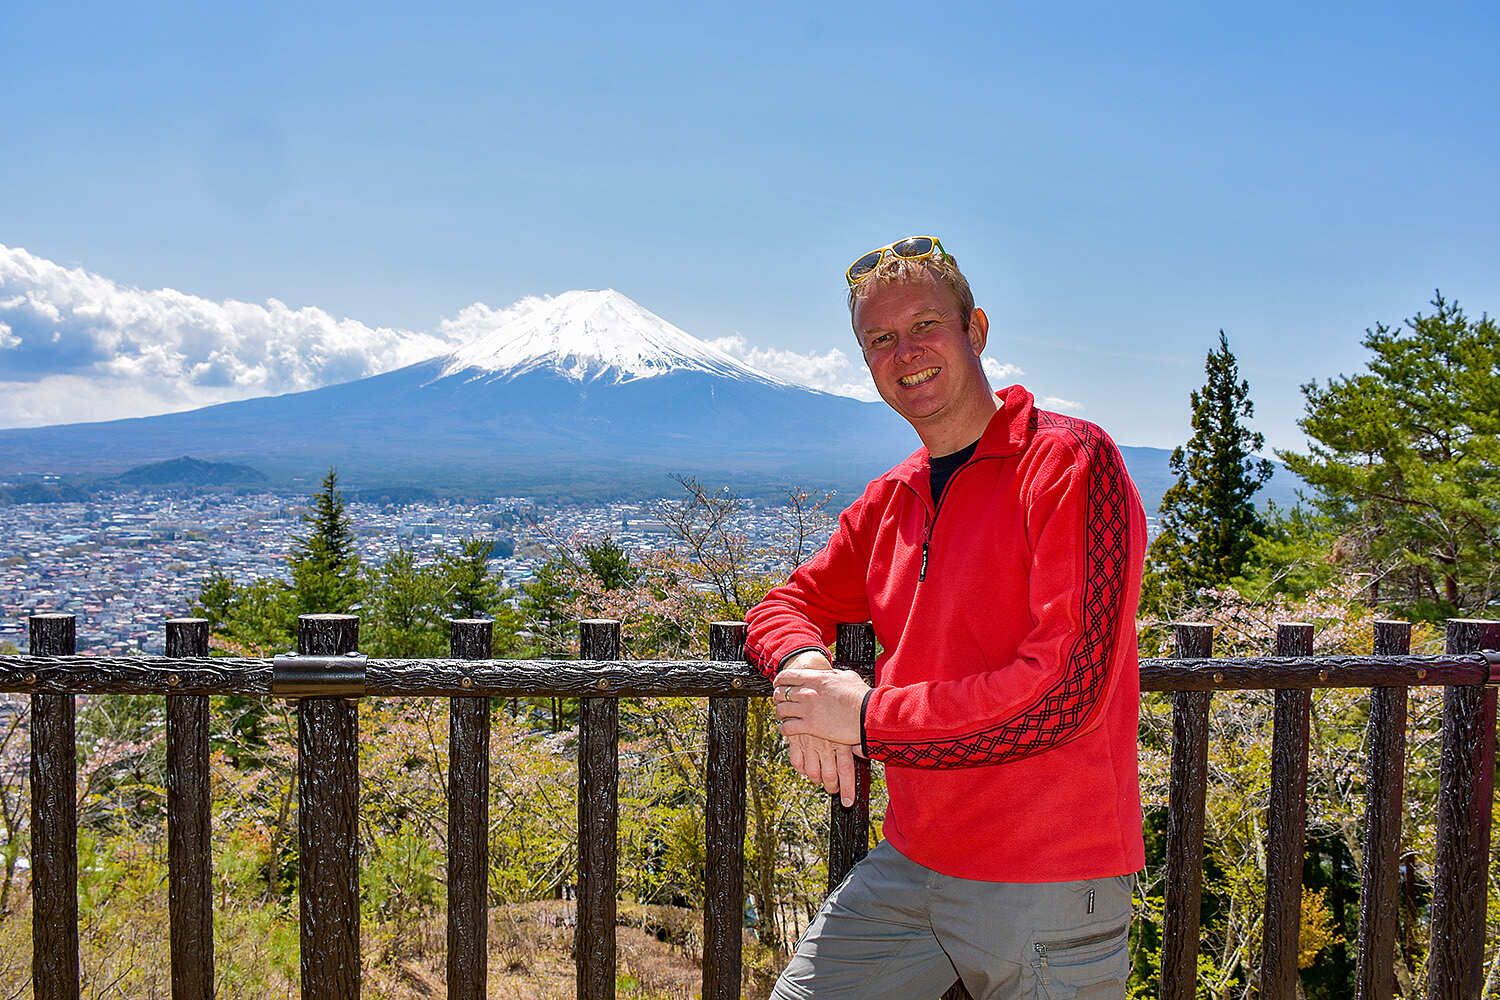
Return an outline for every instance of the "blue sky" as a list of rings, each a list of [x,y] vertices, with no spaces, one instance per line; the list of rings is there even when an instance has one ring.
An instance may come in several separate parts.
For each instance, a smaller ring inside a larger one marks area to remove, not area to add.
[[[1412,315],[1440,288],[1475,314],[1500,309],[1500,76],[1494,7],[1345,5],[885,5],[560,5],[538,8],[268,5],[204,9],[184,3],[137,10],[64,4],[0,6],[0,94],[7,153],[0,157],[0,244],[141,289],[170,288],[209,299],[308,306],[376,328],[430,333],[466,306],[582,287],[614,287],[703,339],[732,338],[790,359],[851,350],[840,272],[861,251],[911,232],[937,233],[958,257],[992,319],[991,354],[1038,392],[1073,401],[1124,443],[1171,446],[1187,435],[1187,396],[1221,327],[1240,357],[1271,445],[1299,447],[1300,383],[1358,369],[1364,327]]]

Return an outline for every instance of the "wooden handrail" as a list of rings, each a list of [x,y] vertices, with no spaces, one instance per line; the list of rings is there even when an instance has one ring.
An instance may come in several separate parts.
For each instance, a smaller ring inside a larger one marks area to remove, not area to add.
[[[460,696],[649,697],[672,696],[769,697],[771,683],[748,664],[693,660],[608,661],[481,659],[368,659],[364,693],[375,696],[455,697]],[[1477,685],[1500,681],[1500,655],[1493,650],[1433,655],[1141,659],[1141,691],[1273,690],[1283,688],[1396,688]],[[213,694],[272,695],[272,658],[197,657],[169,660],[159,656],[0,654],[0,692],[76,694]]]
[[[1494,768],[1500,621],[1453,620],[1443,656],[1409,656],[1410,626],[1396,622],[1376,623],[1374,656],[1311,656],[1311,626],[1280,626],[1275,657],[1213,658],[1211,625],[1176,625],[1177,657],[1141,661],[1141,690],[1172,692],[1173,710],[1161,996],[1189,1000],[1196,992],[1210,699],[1214,690],[1276,691],[1261,996],[1294,997],[1311,689],[1370,688],[1371,706],[1357,985],[1359,998],[1390,997],[1407,688],[1445,688],[1429,997],[1476,996],[1480,981]],[[703,993],[705,1000],[725,1000],[740,995],[747,698],[770,694],[768,679],[743,661],[744,623],[713,623],[710,660],[621,661],[618,622],[584,622],[578,661],[491,659],[490,622],[454,621],[448,659],[359,659],[357,690],[374,696],[450,697],[448,985],[451,997],[473,1000],[485,994],[489,696],[580,697],[578,996],[590,1000],[614,996],[619,697],[709,695]],[[207,735],[209,694],[271,695],[275,670],[271,659],[206,657],[208,624],[200,618],[167,622],[167,656],[77,656],[73,615],[32,615],[29,654],[0,656],[0,690],[31,694],[34,993],[38,1000],[77,1000],[79,993],[74,717],[73,695],[85,693],[167,695],[169,869],[173,1000],[205,1000],[213,994]],[[353,698],[320,696],[299,700],[298,769],[302,992],[306,998],[347,1000],[359,996],[358,801],[357,709]],[[869,846],[868,764],[862,761],[860,791],[853,808],[830,798],[829,885],[839,882]],[[325,615],[299,618],[298,653],[337,656],[357,649],[358,619]],[[869,624],[840,625],[835,665],[873,677],[875,641]],[[958,983],[945,996],[967,996]]]

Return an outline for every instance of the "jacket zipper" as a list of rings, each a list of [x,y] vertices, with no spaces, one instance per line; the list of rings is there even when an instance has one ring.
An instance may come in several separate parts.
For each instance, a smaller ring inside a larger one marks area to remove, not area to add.
[[[929,561],[931,541],[937,518],[940,514],[944,502],[950,494],[956,479],[959,475],[976,463],[976,458],[972,457],[951,474],[933,510],[932,516],[928,522],[922,548],[918,582],[925,581]]]

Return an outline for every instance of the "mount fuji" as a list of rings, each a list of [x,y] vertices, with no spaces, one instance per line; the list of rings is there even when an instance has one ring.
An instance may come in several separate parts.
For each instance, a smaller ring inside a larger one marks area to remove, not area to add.
[[[524,299],[504,310],[472,305],[447,326],[462,339],[453,351],[394,371],[310,390],[214,405],[183,412],[102,422],[0,430],[0,469],[92,477],[113,475],[136,465],[183,456],[252,465],[280,486],[306,485],[334,465],[349,487],[418,487],[463,494],[497,492],[586,498],[661,495],[675,491],[670,476],[683,475],[757,494],[795,485],[854,490],[917,447],[912,429],[885,406],[797,386],[755,369],[669,323],[618,292],[604,289]]]

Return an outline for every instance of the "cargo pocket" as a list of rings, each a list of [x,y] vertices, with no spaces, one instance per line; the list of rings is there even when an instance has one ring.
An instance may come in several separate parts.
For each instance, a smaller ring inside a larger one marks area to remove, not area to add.
[[[1116,927],[1092,931],[1047,931],[1034,934],[1030,944],[1030,963],[1037,980],[1039,1000],[1119,1000],[1125,996],[1125,983],[1129,970],[1127,923]]]

